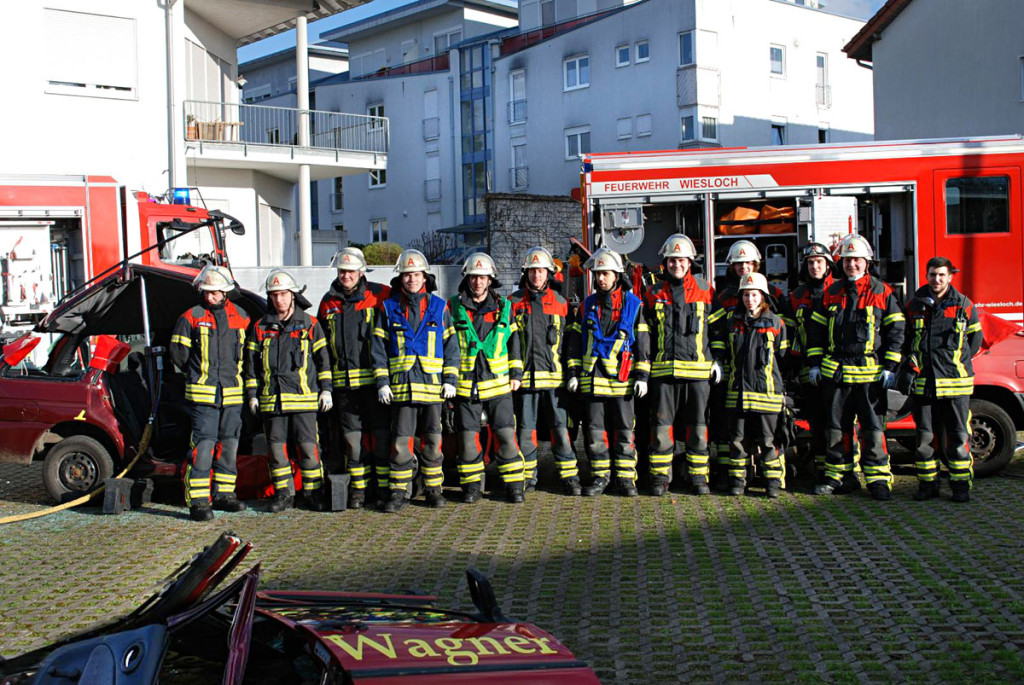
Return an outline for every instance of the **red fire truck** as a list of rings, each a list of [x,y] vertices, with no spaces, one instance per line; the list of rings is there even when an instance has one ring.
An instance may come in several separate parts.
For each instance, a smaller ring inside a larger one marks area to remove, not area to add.
[[[721,279],[729,246],[738,239],[754,240],[763,255],[762,269],[770,281],[786,292],[796,285],[800,251],[810,240],[832,245],[851,231],[866,236],[874,246],[879,274],[904,299],[924,282],[924,265],[931,256],[945,255],[961,270],[955,284],[984,311],[1014,325],[1024,321],[1024,140],[1019,136],[1008,137],[703,150],[589,154],[584,157],[581,179],[584,242],[590,249],[603,244],[628,255],[634,263],[658,265],[658,250],[667,236],[680,231],[694,240],[705,275]],[[1024,429],[1024,336],[1010,335],[977,357],[973,444],[978,474],[998,472],[1012,459],[1017,444],[1016,431]],[[903,439],[913,434],[907,405],[892,400],[888,436]]]

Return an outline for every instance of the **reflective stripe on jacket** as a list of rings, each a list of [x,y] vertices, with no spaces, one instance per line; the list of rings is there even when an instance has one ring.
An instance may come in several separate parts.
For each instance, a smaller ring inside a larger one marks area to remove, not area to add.
[[[821,301],[824,292],[834,281],[832,273],[826,273],[826,277],[816,284],[809,282],[799,285],[789,296],[791,320],[786,322],[790,341],[790,356],[805,362],[805,351],[807,347],[807,330],[815,305]],[[800,382],[809,383],[809,369],[806,363],[801,363],[799,373]]]
[[[644,310],[651,336],[651,378],[672,378],[692,380],[708,380],[714,360],[710,348],[709,318],[713,299],[713,291],[703,278],[697,277],[688,272],[676,286],[663,274],[662,280],[647,291],[644,298]]]
[[[565,376],[563,366],[564,344],[568,313],[568,304],[566,299],[549,286],[540,296],[528,288],[516,291],[509,297],[518,329],[523,360],[523,371],[522,386],[523,390],[557,388],[565,386]]]
[[[316,412],[318,408],[318,392],[331,390],[331,371],[326,339],[317,320],[298,308],[289,320],[282,323],[275,312],[270,312],[254,323],[247,340],[245,359],[245,376],[246,392],[249,397],[258,397],[261,413],[283,413]]]
[[[774,414],[781,411],[784,403],[784,388],[780,365],[789,347],[785,325],[781,317],[767,310],[756,318],[750,319],[744,310],[736,310],[726,323],[729,370],[726,387],[726,407],[746,412]]]
[[[177,321],[172,333],[169,349],[170,358],[186,375],[185,399],[193,403],[215,406],[237,406],[243,402],[243,350],[250,319],[230,301],[225,300],[224,306],[211,309],[199,304],[185,312]]]
[[[573,324],[574,332],[581,338],[578,350],[582,350],[582,359],[572,359],[569,364],[574,373],[580,373],[580,390],[585,393],[601,396],[625,397],[632,393],[635,380],[647,381],[650,372],[649,349],[649,330],[641,315],[642,300],[618,285],[613,291],[603,296],[612,306],[601,307],[602,296],[596,293],[586,297],[581,314],[581,322]],[[618,378],[626,356],[631,357],[629,378],[624,381]]]
[[[519,356],[518,328],[511,316],[511,304],[508,299],[490,292],[482,303],[474,303],[467,295],[460,293],[449,299],[449,305],[460,349],[460,370],[457,392],[459,398],[486,400],[511,392],[510,378],[521,378],[522,362]]]
[[[334,389],[356,388],[374,384],[371,342],[380,306],[390,294],[390,288],[376,283],[367,283],[363,277],[352,295],[346,295],[336,279],[322,299],[317,314],[327,339],[332,371],[332,381]]]
[[[983,337],[978,315],[971,300],[951,287],[943,299],[930,308],[924,298],[931,299],[928,285],[916,290],[906,307],[908,330],[906,349],[907,361],[917,375],[911,387],[912,394],[930,397],[944,397],[972,395],[974,387],[974,375],[972,359],[980,349]]]

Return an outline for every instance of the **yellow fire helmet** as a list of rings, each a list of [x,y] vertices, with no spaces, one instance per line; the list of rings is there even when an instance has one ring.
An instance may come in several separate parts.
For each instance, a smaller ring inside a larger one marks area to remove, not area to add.
[[[534,268],[546,268],[553,274],[558,273],[559,269],[554,260],[550,252],[545,248],[540,246],[530,248],[525,254],[521,269],[524,273],[527,269]]]
[[[497,271],[493,259],[488,255],[481,252],[470,254],[465,261],[461,272],[463,276],[482,275],[491,277],[492,279],[497,277]]]
[[[624,273],[624,269],[622,259],[619,254],[608,248],[602,247],[595,251],[584,265],[584,269],[594,272],[605,271],[613,271],[619,273]]]
[[[873,250],[869,242],[864,237],[857,234],[848,234],[840,243],[838,254],[838,258],[857,257],[861,257],[870,261],[874,259]]]
[[[738,288],[739,291],[748,290],[759,290],[767,296],[770,294],[767,280],[763,274],[754,272],[741,276]]]
[[[406,249],[400,255],[395,267],[395,271],[402,274],[407,273],[422,272],[426,273],[429,267],[428,260],[422,252],[414,249]]]
[[[690,238],[682,234],[672,234],[664,243],[659,253],[664,258],[685,258],[694,259],[696,256],[696,251],[693,243]]]
[[[232,275],[226,267],[209,265],[201,270],[192,283],[198,290],[206,292],[215,291],[229,292],[235,288],[235,283]]]
[[[282,269],[278,269],[271,272],[268,276],[265,283],[265,290],[268,294],[272,292],[288,290],[296,294],[301,293],[305,288],[299,288],[291,274]]]
[[[359,248],[351,247],[346,247],[336,253],[330,265],[339,271],[364,271],[367,266],[364,254]]]
[[[728,264],[748,262],[755,262],[759,263],[763,260],[761,254],[754,242],[747,240],[739,240],[730,247],[727,258]]]

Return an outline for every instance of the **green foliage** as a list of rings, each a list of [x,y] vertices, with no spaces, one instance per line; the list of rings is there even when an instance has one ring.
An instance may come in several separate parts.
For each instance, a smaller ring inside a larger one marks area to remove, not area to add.
[[[369,265],[394,265],[402,251],[402,247],[396,243],[388,242],[378,242],[366,245],[363,250],[366,260]]]

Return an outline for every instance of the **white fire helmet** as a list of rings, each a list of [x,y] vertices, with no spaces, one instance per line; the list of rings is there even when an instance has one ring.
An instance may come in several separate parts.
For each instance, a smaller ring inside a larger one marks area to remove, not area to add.
[[[291,274],[282,269],[278,269],[271,272],[268,276],[265,283],[265,290],[268,294],[274,292],[288,290],[296,294],[303,292],[296,283]]]
[[[559,269],[555,263],[551,254],[547,249],[541,246],[537,246],[529,249],[525,254],[521,270],[524,272],[531,268],[546,268],[553,274],[558,273]]]
[[[685,258],[694,259],[696,256],[696,250],[690,238],[682,234],[672,234],[664,243],[659,253],[664,258]]]
[[[748,262],[754,262],[761,263],[762,257],[756,245],[752,242],[748,240],[739,240],[730,247],[727,258],[728,264]]]
[[[837,258],[857,257],[861,257],[870,261],[874,259],[873,250],[870,244],[864,237],[857,234],[848,234],[840,243]]]
[[[395,271],[402,274],[407,273],[422,272],[426,273],[429,267],[429,263],[423,253],[414,249],[406,249],[400,255],[395,267]]]
[[[584,269],[594,272],[607,271],[613,271],[619,273],[624,273],[624,269],[622,259],[620,255],[607,247],[602,247],[595,251],[584,265]]]
[[[749,290],[759,290],[767,296],[770,294],[767,279],[763,274],[754,272],[743,275],[740,279],[738,291]]]
[[[229,292],[235,288],[234,280],[230,272],[227,268],[220,266],[208,265],[201,270],[192,283],[198,290],[206,292],[215,291]]]
[[[339,271],[364,271],[367,266],[364,254],[359,248],[351,247],[346,247],[336,253],[332,261],[331,266]]]
[[[481,275],[496,278],[497,274],[496,268],[492,258],[488,255],[481,252],[477,252],[468,256],[464,264],[461,272],[463,276]]]

